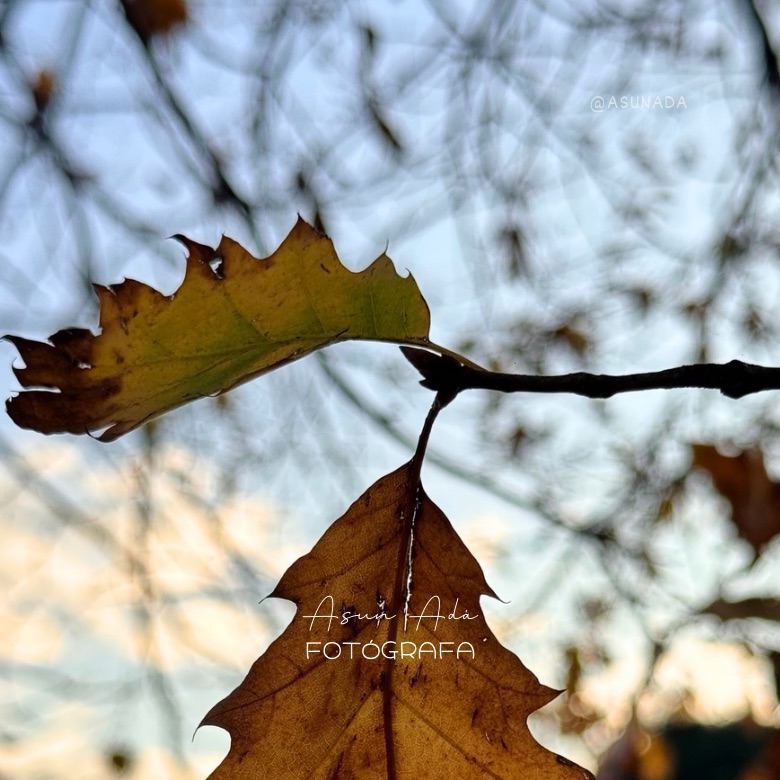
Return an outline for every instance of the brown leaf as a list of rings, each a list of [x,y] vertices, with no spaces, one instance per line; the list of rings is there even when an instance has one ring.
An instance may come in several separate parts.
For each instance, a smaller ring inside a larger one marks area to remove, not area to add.
[[[169,34],[178,26],[185,23],[188,17],[186,0],[121,0],[124,11],[129,24],[136,32],[141,40],[146,43],[155,36],[164,36]]]
[[[733,457],[721,454],[714,446],[706,444],[692,444],[693,467],[701,468],[710,474],[717,490],[731,505],[733,522],[740,536],[752,546],[756,559],[762,550],[780,531],[780,484],[773,482],[767,474],[761,451],[756,449],[744,451]]]
[[[548,332],[549,338],[554,342],[566,345],[579,357],[583,357],[591,347],[591,341],[587,333],[576,325],[575,319],[573,319]]]
[[[721,238],[716,247],[716,253],[720,261],[723,263],[733,260],[745,254],[747,247],[745,241],[733,233],[727,232]]]
[[[122,747],[118,747],[110,750],[106,756],[107,762],[113,773],[118,776],[125,775],[133,771],[135,760],[132,752]]]
[[[748,717],[739,722],[715,726],[692,723],[669,723],[659,732],[648,733],[633,724],[607,753],[599,770],[598,780],[689,780],[702,778],[727,780],[778,780],[780,767],[780,730],[760,726]]]
[[[780,600],[773,598],[752,597],[735,602],[723,599],[719,599],[701,609],[701,613],[712,614],[723,620],[745,619],[756,618],[780,622]]]
[[[174,295],[168,296],[132,279],[111,287],[95,286],[100,305],[100,335],[79,329],[62,330],[50,337],[48,344],[9,335],[26,365],[14,371],[23,387],[32,388],[7,402],[8,413],[17,425],[47,433],[92,433],[107,427],[100,440],[110,441],[165,412],[197,398],[215,395],[330,344],[350,340],[372,340],[428,346],[429,311],[412,276],[401,278],[385,254],[363,271],[354,274],[342,265],[330,240],[300,220],[273,255],[259,260],[226,236],[216,249],[179,237],[189,250],[184,281]]]
[[[478,564],[445,517],[423,492],[411,463],[376,482],[319,540],[313,550],[290,566],[271,596],[292,600],[298,607],[292,623],[253,666],[243,684],[209,712],[202,724],[221,726],[231,733],[231,750],[209,780],[302,779],[425,778],[429,780],[516,778],[556,780],[591,777],[589,773],[540,747],[525,725],[528,714],[555,698],[556,692],[540,684],[513,653],[499,644],[480,613],[480,596],[493,595]]]
[[[44,68],[37,72],[35,78],[31,83],[30,88],[38,113],[45,111],[49,104],[56,87],[56,78],[54,72],[48,69]]]

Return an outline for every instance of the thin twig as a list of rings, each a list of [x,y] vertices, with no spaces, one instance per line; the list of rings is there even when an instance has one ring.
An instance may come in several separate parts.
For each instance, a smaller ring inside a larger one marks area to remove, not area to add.
[[[409,347],[401,347],[402,352],[424,377],[420,384],[432,390],[458,393],[470,389],[485,389],[508,393],[519,392],[544,393],[569,393],[596,399],[605,399],[620,393],[657,389],[694,388],[717,389],[725,396],[736,399],[757,392],[780,389],[780,368],[755,365],[736,360],[723,364],[693,364],[652,372],[621,375],[607,375],[582,372],[550,376],[540,376],[494,372],[465,365],[452,358]]]
[[[573,526],[538,500],[532,500],[525,498],[492,477],[475,471],[458,463],[449,456],[433,449],[429,448],[426,455],[426,461],[442,471],[486,492],[511,506],[541,519],[553,527],[567,533],[572,533],[599,544],[610,543],[614,541],[603,531],[603,522],[592,526]],[[389,416],[356,391],[338,371],[323,352],[318,352],[315,356],[323,372],[344,398],[394,440],[406,448],[414,450],[416,446],[415,439],[396,426]]]

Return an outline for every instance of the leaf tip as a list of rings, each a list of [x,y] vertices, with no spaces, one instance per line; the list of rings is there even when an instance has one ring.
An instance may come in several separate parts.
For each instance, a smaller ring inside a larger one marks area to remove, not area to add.
[[[175,240],[186,248],[190,256],[198,257],[210,255],[214,250],[213,248],[195,241],[182,234],[174,234],[168,238]]]

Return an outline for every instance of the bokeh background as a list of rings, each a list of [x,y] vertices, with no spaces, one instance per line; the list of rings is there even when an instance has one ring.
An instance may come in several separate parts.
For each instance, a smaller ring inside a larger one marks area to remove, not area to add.
[[[64,326],[97,327],[96,299],[90,285],[135,277],[171,294],[184,276],[183,249],[167,237],[180,232],[213,247],[225,232],[260,257],[273,251],[300,214],[332,237],[345,265],[358,270],[386,250],[400,271],[413,273],[432,311],[432,338],[493,369],[530,373],[649,371],[697,361],[779,363],[780,137],[780,9],[769,1],[489,0],[344,0],[0,0],[0,332],[42,339]],[[284,571],[371,482],[409,458],[431,397],[394,347],[347,343],[224,395],[183,408],[110,445],[76,437],[41,437],[0,420],[0,779],[205,778],[227,750],[228,736],[212,727],[194,733],[205,712],[236,685],[293,613],[291,604],[259,603]],[[728,778],[775,778],[766,747],[779,721],[775,670],[780,642],[780,405],[776,392],[732,402],[711,391],[679,390],[595,400],[467,393],[441,415],[424,474],[427,489],[477,556],[504,603],[482,604],[494,631],[546,683],[569,692],[531,719],[542,743],[615,780],[682,778],[678,730],[699,723],[702,735],[758,734]],[[7,396],[16,391],[13,346],[0,343],[0,381]]]

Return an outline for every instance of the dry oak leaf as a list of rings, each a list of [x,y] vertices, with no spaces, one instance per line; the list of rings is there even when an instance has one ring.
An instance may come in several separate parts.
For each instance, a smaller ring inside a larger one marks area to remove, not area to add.
[[[99,336],[82,329],[66,329],[49,337],[49,344],[14,336],[6,337],[15,344],[26,366],[14,370],[25,390],[7,402],[7,411],[17,425],[46,433],[93,433],[108,428],[99,439],[109,442],[161,414],[194,399],[217,394],[329,344],[350,340],[371,340],[428,346],[429,311],[412,276],[400,277],[385,254],[357,274],[343,267],[329,239],[300,219],[278,249],[266,259],[256,259],[234,241],[224,236],[216,250],[177,235],[189,250],[184,281],[170,297],[132,279],[111,287],[95,286],[99,301]]]
[[[722,455],[714,446],[707,444],[692,444],[692,466],[703,469],[711,475],[715,488],[730,504],[732,512],[732,521],[741,537],[750,544],[754,552],[754,559],[758,558],[765,546],[780,533],[780,484],[773,482],[766,472],[762,453],[759,449],[746,450],[735,456]]]
[[[186,0],[120,0],[128,22],[142,40],[147,43],[156,36],[164,36],[169,34],[177,27],[187,22],[188,13]]]
[[[422,491],[411,463],[375,482],[325,533],[311,551],[290,567],[270,596],[292,600],[298,608],[291,623],[254,664],[243,683],[208,713],[201,724],[224,727],[231,736],[230,752],[208,780],[306,779],[337,780],[436,780],[502,778],[533,780],[568,780],[592,778],[589,772],[539,746],[526,726],[527,716],[559,695],[545,686],[492,634],[480,612],[479,596],[492,594],[479,565],[441,512]]]

